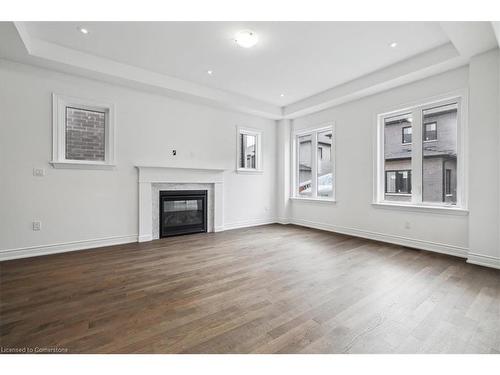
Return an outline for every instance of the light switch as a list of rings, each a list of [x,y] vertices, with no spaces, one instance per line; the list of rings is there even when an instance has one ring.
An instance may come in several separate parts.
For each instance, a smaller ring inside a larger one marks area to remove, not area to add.
[[[33,231],[40,231],[41,229],[41,221],[33,221],[32,225],[33,229]]]
[[[41,168],[33,168],[33,176],[40,177],[46,176],[45,175],[45,169]]]

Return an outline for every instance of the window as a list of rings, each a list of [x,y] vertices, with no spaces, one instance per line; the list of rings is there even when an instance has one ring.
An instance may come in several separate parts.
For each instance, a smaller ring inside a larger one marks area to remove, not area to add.
[[[113,106],[106,104],[98,103],[89,100],[74,98],[53,94],[53,158],[51,162],[54,167],[61,168],[112,168],[115,162],[114,149]]]
[[[384,199],[387,201],[402,201],[411,202],[411,181],[412,149],[411,141],[412,133],[412,125],[413,118],[411,113],[404,113],[393,116],[389,116],[384,119],[384,171],[386,171],[385,186],[385,195]],[[403,146],[399,140],[400,134],[403,134]]]
[[[294,197],[299,198],[308,198],[330,200],[334,200],[334,170],[333,149],[334,145],[333,138],[333,126],[318,129],[303,131],[296,133],[294,146],[295,158],[295,170]]]
[[[411,144],[412,142],[412,127],[410,126],[406,126],[402,128],[402,143],[405,144]]]
[[[240,128],[238,128],[237,149],[237,172],[262,172],[261,163],[261,132],[256,130]]]
[[[437,140],[437,122],[433,122],[431,123],[426,123],[424,126],[424,141],[432,141]]]
[[[452,170],[450,169],[446,169],[445,171],[445,175],[444,179],[445,183],[445,195],[448,196],[452,195],[452,188],[451,190],[452,182]]]
[[[391,194],[411,194],[411,171],[386,171],[386,193]]]
[[[332,198],[333,194],[332,157],[331,159],[332,151],[332,141],[333,133],[331,129],[323,131],[317,132],[317,147],[318,151],[317,156],[317,196],[320,197]]]
[[[461,97],[454,98],[414,107],[408,109],[379,116],[379,136],[377,172],[377,183],[376,202],[383,202],[428,206],[444,206],[465,207],[463,160],[464,145],[458,143],[462,129],[461,121],[462,115]],[[399,134],[403,134],[403,144],[398,142]],[[436,137],[438,127],[440,131],[440,138]],[[412,141],[411,137],[413,132],[416,136]],[[410,139],[413,144],[407,144]],[[408,133],[410,138],[405,138]]]

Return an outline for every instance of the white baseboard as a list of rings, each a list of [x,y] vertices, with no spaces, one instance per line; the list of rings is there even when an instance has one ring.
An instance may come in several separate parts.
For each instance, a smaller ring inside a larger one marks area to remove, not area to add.
[[[138,240],[136,241],[141,242],[146,242],[151,241],[153,240],[153,236],[151,234],[147,234],[145,235],[140,235],[138,236]]]
[[[495,257],[473,253],[469,253],[468,256],[467,263],[494,268],[499,269],[500,269],[500,259],[499,257]]]
[[[422,240],[409,238],[401,236],[385,234],[352,228],[321,223],[299,219],[291,219],[290,223],[298,225],[318,229],[364,238],[384,242],[390,243],[413,248],[455,256],[463,258],[467,258],[468,249],[461,247]]]
[[[282,224],[291,224],[359,237],[390,243],[413,248],[441,253],[463,258],[467,258],[467,262],[473,264],[500,269],[500,258],[473,253],[469,253],[467,248],[398,236],[327,224],[301,219],[275,218],[268,218],[243,221],[226,224],[222,227],[215,228],[215,232],[277,223]],[[77,241],[48,245],[44,245],[12,249],[0,250],[0,261],[60,253],[136,242],[151,241],[151,236],[126,235],[96,239]]]
[[[267,218],[265,219],[257,219],[242,221],[230,223],[225,223],[223,228],[221,229],[224,230],[229,230],[243,228],[257,226],[271,224],[273,224],[277,222],[276,218]]]
[[[76,241],[56,244],[35,246],[21,248],[0,250],[0,261],[46,255],[81,250],[100,247],[130,243],[138,241],[138,235],[127,235],[125,236],[118,236],[96,239]]]
[[[288,218],[278,217],[276,221],[279,224],[286,225],[291,223],[290,219]]]

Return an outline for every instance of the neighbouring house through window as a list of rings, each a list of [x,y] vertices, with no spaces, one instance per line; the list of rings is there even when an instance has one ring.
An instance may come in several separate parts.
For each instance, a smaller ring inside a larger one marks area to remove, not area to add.
[[[260,131],[243,128],[238,128],[237,151],[238,155],[237,160],[237,172],[258,172],[262,171],[261,150],[261,144],[262,134]]]
[[[457,141],[459,129],[459,120],[461,98],[449,99],[379,116],[379,123],[380,141],[379,145],[380,162],[377,168],[377,196],[378,202],[395,202],[419,204],[459,205],[463,208],[464,202],[460,200],[460,185],[462,174],[460,160],[461,156]],[[413,132],[419,136],[411,139]],[[403,142],[399,141],[402,133]]]
[[[301,131],[295,135],[295,191],[294,196],[296,197],[325,199],[334,200],[334,168],[333,151],[334,147],[333,126],[318,129]]]
[[[65,158],[69,160],[105,161],[105,121],[106,113],[78,108],[66,107],[66,114],[65,129],[66,143]]]

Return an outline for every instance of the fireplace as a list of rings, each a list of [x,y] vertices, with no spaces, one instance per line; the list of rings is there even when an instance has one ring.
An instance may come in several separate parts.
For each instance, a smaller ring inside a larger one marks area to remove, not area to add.
[[[160,212],[159,234],[159,238],[177,235],[194,233],[207,232],[207,190],[172,190],[168,191],[159,191],[159,208]]]

